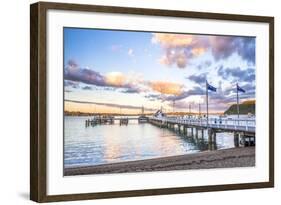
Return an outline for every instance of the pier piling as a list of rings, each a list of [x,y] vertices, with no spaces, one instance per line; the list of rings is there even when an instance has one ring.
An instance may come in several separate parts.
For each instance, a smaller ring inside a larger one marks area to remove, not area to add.
[[[239,133],[238,132],[234,132],[234,145],[235,147],[239,147]]]

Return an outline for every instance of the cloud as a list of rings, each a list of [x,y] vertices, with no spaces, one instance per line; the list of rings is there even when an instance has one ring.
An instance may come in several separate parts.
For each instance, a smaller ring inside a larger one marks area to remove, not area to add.
[[[128,51],[128,55],[132,57],[134,56],[134,51],[131,47]]]
[[[180,95],[183,91],[184,85],[172,82],[160,81],[144,81],[141,75],[134,73],[130,73],[126,75],[120,72],[111,72],[104,74],[102,74],[88,68],[80,68],[76,62],[70,60],[65,68],[65,78],[67,83],[72,86],[76,86],[80,83],[84,83],[88,85],[96,86],[100,87],[116,89],[123,93],[136,93],[147,92],[151,91],[169,95]],[[90,90],[90,86],[83,89]]]
[[[160,94],[148,94],[144,96],[146,98],[150,100],[151,101],[162,100],[162,99]]]
[[[217,74],[223,78],[225,80],[231,80],[231,82],[254,82],[255,80],[255,70],[254,68],[250,68],[244,69],[243,70],[239,67],[230,68],[228,67],[226,68],[221,65],[217,71]]]
[[[102,103],[98,102],[84,101],[74,100],[66,99],[63,101],[67,102],[83,104],[91,104],[105,106],[116,108],[133,109],[142,109],[142,106],[136,106],[128,105],[124,105],[112,103]],[[149,108],[145,108],[146,111],[155,111],[156,109]]]
[[[174,82],[160,81],[144,81],[142,75],[134,73],[125,74],[120,72],[111,72],[103,74],[87,68],[80,68],[77,63],[73,61],[69,61],[65,67],[65,87],[74,88],[78,88],[86,90],[95,89],[111,90],[122,93],[143,93],[145,98],[151,101],[165,101],[167,102],[180,101],[191,96],[202,96],[204,99],[205,93],[205,86],[201,85],[205,83],[207,73],[195,74],[185,77],[188,79],[196,83],[197,85],[186,91],[186,87],[182,84]],[[230,87],[220,86],[224,89],[218,88],[218,92],[214,93],[213,92],[209,94],[211,104],[217,105],[217,107],[227,106],[229,103],[233,103],[236,99],[235,84],[238,81],[241,87],[246,90],[246,93],[241,93],[240,98],[243,99],[255,98],[255,68],[242,69],[239,67],[230,68],[221,66],[216,69],[217,75],[232,84]],[[208,64],[211,62],[206,62],[203,64]],[[227,86],[230,83],[226,83]],[[71,89],[65,89],[69,91]]]
[[[223,59],[228,57],[234,52],[235,48],[235,38],[231,37],[223,36],[212,36],[208,39],[210,39],[210,45],[212,52],[213,55],[216,60]]]
[[[246,92],[244,93],[240,93],[240,94],[239,98],[243,99],[250,98],[254,98],[255,96],[256,88],[255,83],[251,83],[253,82],[249,83],[242,83],[238,85],[243,88]],[[236,92],[237,92],[236,88],[236,84],[237,83],[233,84],[229,87],[225,88],[225,89],[222,94],[231,100],[236,100]]]
[[[237,50],[238,54],[244,59],[248,62],[254,64],[255,64],[256,59],[255,50],[255,38],[241,38],[240,41],[240,45]]]
[[[121,92],[124,93],[139,93],[142,91],[138,88],[125,88],[127,89],[122,89]]]
[[[179,68],[185,68],[189,62],[189,60],[190,60],[203,54],[206,52],[206,48],[205,41],[200,35],[175,34],[173,34],[154,33],[152,39],[152,43],[156,44],[160,44],[164,50],[164,55],[160,58],[159,62],[162,64],[166,65],[171,66],[175,64]]]
[[[92,90],[94,89],[90,86],[85,86],[81,88],[84,90]]]
[[[100,86],[104,87],[123,88],[130,90],[138,91],[142,91],[137,87],[141,79],[139,75],[132,74],[128,75],[127,76],[119,72],[111,72],[104,75],[100,74],[100,73],[95,71],[88,68],[80,68],[76,62],[72,60],[69,60],[64,70],[64,77],[67,83],[66,86],[76,86],[80,84],[78,83],[84,83],[90,85]]]
[[[166,49],[165,53],[166,54],[159,59],[160,64],[166,65],[169,66],[173,66],[171,65],[176,64],[178,68],[185,68],[188,62],[188,55],[190,54],[186,53],[183,49]]]
[[[67,64],[70,68],[71,67],[75,68],[79,66],[78,65],[75,60],[71,59],[67,62]]]
[[[121,91],[121,92],[126,93],[138,93],[143,92],[147,89],[144,86],[144,82],[141,75],[136,73],[130,73],[126,75],[120,72],[110,72],[106,74],[105,75],[105,81],[107,86],[109,86],[119,88],[123,88]]]
[[[76,62],[72,60],[69,60],[64,70],[64,78],[67,80],[89,84],[100,86],[106,86],[105,80],[103,76],[99,73],[93,70],[91,70],[87,68],[80,68]]]
[[[154,33],[152,37],[152,43],[160,45],[164,51],[164,55],[160,58],[159,63],[169,66],[175,65],[179,68],[185,68],[189,64],[191,60],[203,55],[209,50],[216,61],[230,57],[231,55],[235,53],[248,63],[254,65],[255,63],[255,38],[251,37],[218,36],[197,35],[179,34],[172,34]]]
[[[234,83],[232,86],[226,89],[221,92],[210,92],[209,95],[209,110],[218,111],[222,111],[226,110],[229,106],[235,103],[236,103],[236,88]],[[172,101],[168,104],[172,107],[173,106],[173,102],[175,102],[175,108],[188,110],[189,106],[189,104],[191,104],[191,108],[194,112],[194,110],[198,110],[198,102],[187,102],[183,100],[185,98],[171,98],[170,96],[169,100]],[[255,97],[255,86],[246,84],[242,88],[246,89],[246,93],[241,93],[239,96],[240,101],[241,101],[249,99],[254,99]],[[201,103],[201,112],[205,112],[206,110],[206,105],[205,90],[201,89],[201,92],[199,88],[197,94],[205,101]],[[187,92],[186,92],[180,97],[187,97],[189,96]],[[171,100],[174,99],[175,101]]]
[[[119,72],[111,72],[105,75],[105,81],[107,85],[114,87],[124,87],[128,86],[126,84],[126,82],[127,84],[125,75]]]
[[[191,96],[199,96],[205,102],[199,101],[202,102],[201,108],[204,112],[206,102],[205,93],[206,93],[205,86],[196,86],[189,90],[182,91],[182,93],[178,95],[156,94],[149,94],[145,96],[147,98],[152,101],[159,100],[169,102],[169,106],[173,107],[173,103],[175,103],[175,108],[181,109],[188,108],[190,102],[185,101],[185,99]],[[210,110],[220,111],[221,110],[225,110],[232,104],[236,102],[236,83],[226,87],[221,84],[218,86],[217,92],[209,92],[209,106]],[[246,93],[241,93],[239,96],[240,100],[253,99],[255,98],[255,83],[244,83],[246,82],[240,84],[241,87],[246,90]],[[191,102],[193,110],[195,105],[196,106],[198,102]],[[201,78],[201,83],[205,83],[205,79]],[[197,78],[197,76],[191,78]],[[200,74],[199,77],[200,79]]]
[[[195,75],[197,74],[191,75],[187,77],[186,78],[194,82],[195,83],[200,85],[205,84],[206,80],[207,73],[201,73],[203,74]]]
[[[197,86],[187,91],[183,91],[181,94],[174,96],[176,95],[168,96],[164,97],[164,100],[167,101],[176,101],[181,100],[193,95],[203,95],[205,91],[202,87]]]
[[[188,97],[192,96],[197,95],[197,96],[204,95],[205,91],[205,90],[198,86],[195,87],[191,89],[186,91],[182,90],[182,92],[181,93],[177,95],[165,94],[148,94],[144,96],[146,98],[150,100],[151,101],[159,100],[164,101],[177,101],[182,100]]]
[[[64,82],[64,86],[66,87],[70,87],[75,89],[80,87],[79,83],[74,81],[69,80],[65,80]]]
[[[206,49],[207,48],[200,47],[198,48],[193,48],[191,51],[192,55],[196,57],[201,55],[205,53]]]
[[[183,89],[183,85],[181,84],[171,82],[159,81],[151,81],[153,82],[149,82],[149,84],[150,88],[154,91],[156,91],[162,94],[176,95],[180,95],[182,93]]]
[[[209,95],[209,108],[212,110],[223,110],[227,109],[230,105],[236,102],[236,84],[232,84],[232,85],[228,87],[224,87],[222,86],[223,89],[218,89],[218,91],[216,92],[210,92]],[[197,86],[187,91],[182,92],[180,95],[176,96],[162,96],[162,100],[167,101],[171,101],[170,106],[172,106],[172,103],[175,102],[175,107],[178,108],[188,108],[189,103],[185,101],[183,101],[184,99],[194,95],[201,96],[202,99],[204,99],[204,102],[202,106],[202,111],[204,108],[204,106],[206,102],[205,94],[206,92],[205,87],[199,86]],[[242,86],[241,87],[246,90],[246,93],[241,93],[239,96],[240,100],[253,99],[255,98],[255,85],[252,83],[244,83],[240,85]]]
[[[234,53],[237,53],[243,59],[249,63],[251,64],[255,64],[255,38],[251,37],[243,37],[223,36],[212,36],[208,39],[210,39],[210,46],[213,55],[216,60],[224,59],[230,56]]]
[[[178,34],[170,34],[158,33],[154,33],[153,35],[152,42],[155,43],[159,43],[165,47],[172,47],[187,46],[191,45],[193,41],[194,36],[190,35]]]

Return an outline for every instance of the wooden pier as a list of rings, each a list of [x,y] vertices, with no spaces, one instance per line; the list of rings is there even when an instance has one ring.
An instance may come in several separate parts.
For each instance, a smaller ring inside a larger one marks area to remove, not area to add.
[[[115,124],[116,121],[119,121],[119,125],[128,125],[129,121],[132,120],[139,120],[139,118],[135,117],[134,118],[124,117],[118,117],[118,118],[111,116],[95,116],[95,117],[85,120],[85,127],[94,126],[98,125]],[[140,124],[140,121],[139,122]]]
[[[123,125],[128,125],[129,119],[127,118],[120,118],[119,122],[120,126]]]
[[[92,119],[88,119],[85,121],[85,125],[86,127],[93,126],[100,124],[114,124],[114,117],[110,116],[106,117],[95,116],[97,117],[93,117]]]
[[[149,120],[150,123],[163,128],[168,128],[185,135],[189,132],[194,137],[198,138],[199,134],[203,137],[204,135],[204,130],[208,131],[207,132],[209,142],[210,141],[216,141],[216,134],[222,132],[229,132],[234,134],[234,142],[235,146],[239,146],[239,143],[243,144],[246,146],[251,146],[255,145],[255,120],[249,119],[233,119],[213,118],[209,118],[208,121],[204,118],[192,118],[160,117],[150,117]]]
[[[130,120],[138,120],[139,123],[148,122],[159,127],[163,128],[167,128],[179,133],[185,135],[189,134],[197,139],[199,137],[203,138],[205,133],[207,133],[208,141],[213,142],[216,142],[216,134],[224,132],[229,133],[233,133],[234,137],[234,143],[235,147],[238,147],[240,143],[246,146],[251,146],[255,145],[255,119],[240,119],[218,118],[210,118],[207,120],[206,118],[180,117],[146,117],[145,121],[141,122],[139,117],[130,118],[126,117],[118,117],[118,118],[111,116],[96,116],[91,119],[87,119],[85,122],[86,127],[92,126],[109,124],[113,124],[117,121],[119,121],[119,125],[128,125]],[[217,143],[210,143],[215,144]]]

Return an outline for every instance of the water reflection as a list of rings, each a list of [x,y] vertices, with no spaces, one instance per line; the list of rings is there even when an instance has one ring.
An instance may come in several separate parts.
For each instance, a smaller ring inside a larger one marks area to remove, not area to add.
[[[163,128],[163,129],[148,123],[140,124],[136,121],[130,121],[128,126],[121,126],[117,123],[110,125],[98,125],[94,127],[85,127],[84,125],[86,117],[72,117],[65,117],[64,150],[64,162],[66,167],[94,165],[117,162],[138,160],[176,155],[185,154],[203,151],[230,148],[235,146],[233,134],[229,133],[217,133],[215,138],[210,141],[206,131],[201,132],[200,130],[197,135],[193,131],[194,137],[190,129],[185,135],[183,132],[175,131],[172,129]]]

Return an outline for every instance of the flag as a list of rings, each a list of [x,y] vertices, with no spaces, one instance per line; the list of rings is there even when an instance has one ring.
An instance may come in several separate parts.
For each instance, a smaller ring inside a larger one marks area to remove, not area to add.
[[[216,88],[208,83],[209,82],[205,82],[207,83],[207,89],[212,91],[215,92],[216,92],[217,88]]]
[[[245,93],[246,91],[240,87],[239,86],[237,83],[237,90],[238,92],[242,92]]]

